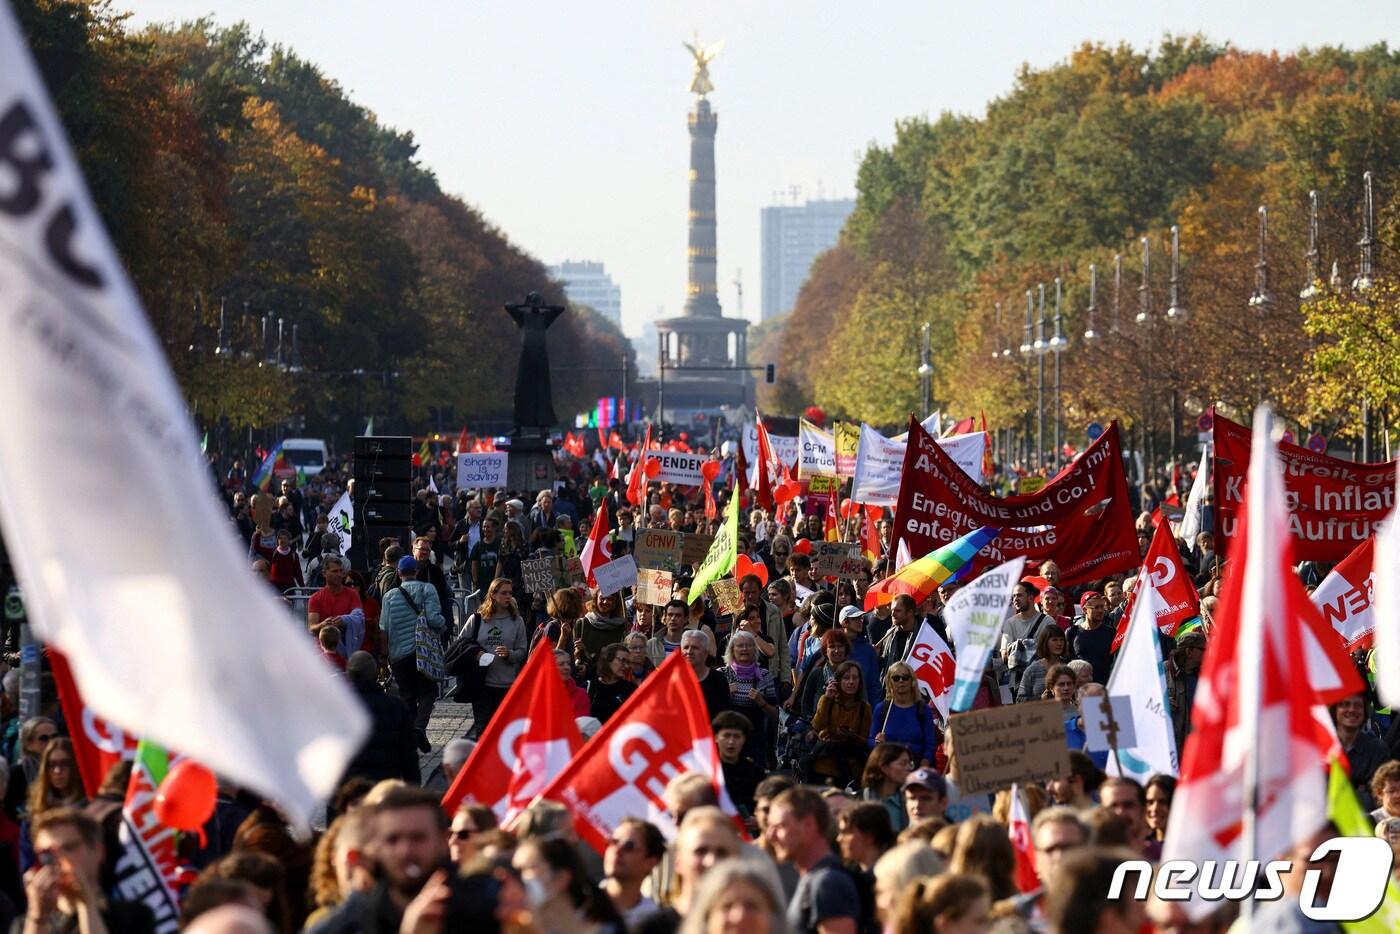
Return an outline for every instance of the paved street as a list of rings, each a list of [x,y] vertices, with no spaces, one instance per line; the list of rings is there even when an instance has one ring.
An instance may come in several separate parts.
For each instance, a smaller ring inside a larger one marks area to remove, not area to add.
[[[464,736],[472,725],[471,705],[445,699],[437,702],[427,732],[433,747],[430,753],[420,756],[421,769],[425,787],[445,791],[446,783],[440,769],[442,750],[446,743],[454,738]]]

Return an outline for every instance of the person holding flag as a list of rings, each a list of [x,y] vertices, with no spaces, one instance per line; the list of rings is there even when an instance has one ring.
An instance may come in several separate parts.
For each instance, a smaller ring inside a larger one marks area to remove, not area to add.
[[[871,749],[885,742],[899,744],[908,749],[919,767],[927,768],[934,765],[942,746],[942,737],[934,723],[930,705],[924,701],[917,684],[913,668],[904,660],[891,662],[885,673],[885,699],[875,708],[871,723],[871,732],[868,744]]]

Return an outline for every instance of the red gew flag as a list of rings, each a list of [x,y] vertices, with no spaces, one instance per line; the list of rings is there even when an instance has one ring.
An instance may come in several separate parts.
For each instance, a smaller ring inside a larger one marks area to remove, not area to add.
[[[1181,624],[1199,615],[1199,595],[1184,566],[1168,521],[1159,520],[1139,575],[1141,581],[1146,574],[1150,577],[1162,601],[1157,617],[1159,632],[1172,637]],[[1126,634],[1138,588],[1134,587],[1125,606],[1111,647],[1111,651],[1117,651]]]
[[[606,499],[601,502],[597,511],[587,540],[580,555],[581,564],[589,586],[595,586],[594,569],[612,559],[608,540],[609,522]]]
[[[47,651],[62,711],[72,740],[79,773],[86,795],[90,798],[94,796],[110,768],[119,761],[134,758],[139,738],[126,733],[116,726],[96,716],[81,697],[65,656],[50,646]]]
[[[682,773],[693,772],[710,777],[725,811],[737,816],[727,794],[704,699],[694,672],[680,652],[674,652],[662,663],[539,795],[565,805],[572,812],[579,837],[602,854],[613,831],[626,816],[640,817],[654,824],[670,840],[677,829],[662,799],[667,784]]]
[[[648,423],[638,458],[633,465],[628,477],[627,499],[635,507],[640,508],[644,505],[647,486],[645,471],[650,443],[651,427]]]
[[[1032,892],[1042,887],[1034,867],[1034,851],[1027,811],[1018,784],[1013,783],[1011,790],[1011,805],[1009,817],[1008,832],[1015,855],[1016,868],[1015,879],[1018,890],[1023,893]]]
[[[1313,592],[1312,600],[1342,639],[1347,651],[1370,646],[1375,625],[1373,592],[1374,584],[1374,556],[1376,539],[1373,535],[1356,548],[1328,574]]]
[[[1336,740],[1314,714],[1318,706],[1362,689],[1360,679],[1352,665],[1337,666],[1331,655],[1326,655],[1328,685],[1320,683],[1307,657],[1310,631],[1329,630],[1292,569],[1292,548],[1283,478],[1266,409],[1256,414],[1251,459],[1239,533],[1224,578],[1220,602],[1193,705],[1193,731],[1189,736],[1161,860],[1176,859],[1274,859],[1321,827],[1328,821],[1326,759]],[[1244,840],[1244,816],[1253,796],[1254,840]],[[1201,917],[1216,905],[1197,900],[1184,907],[1193,918]],[[1246,787],[1250,755],[1256,768],[1252,787]]]
[[[491,808],[502,826],[531,803],[554,775],[559,773],[582,745],[573,712],[553,654],[553,647],[546,639],[531,655],[442,800],[443,809],[451,816],[463,803],[477,803]]]
[[[774,487],[785,480],[784,467],[779,461],[760,413],[756,411],[756,427],[757,439],[755,468],[757,475],[753,488],[756,492],[758,504],[765,508],[771,508],[775,505]]]

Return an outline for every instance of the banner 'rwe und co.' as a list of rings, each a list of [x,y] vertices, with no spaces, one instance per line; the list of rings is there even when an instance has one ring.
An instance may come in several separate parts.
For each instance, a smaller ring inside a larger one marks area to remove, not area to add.
[[[1140,558],[1121,460],[1118,431],[1115,423],[1054,481],[1036,494],[997,498],[987,493],[955,463],[929,433],[911,419],[909,442],[903,466],[903,480],[895,514],[893,540],[905,539],[911,555],[921,556],[984,525],[1004,529],[978,558],[979,563],[1002,563],[1019,556],[1036,562],[1053,558],[1062,570],[1061,584],[1074,585],[1138,567]]]
[[[1299,446],[1280,442],[1277,446],[1283,468],[1294,560],[1338,562],[1373,535],[1395,504],[1396,463],[1356,463],[1315,453]],[[1215,461],[1214,487],[1216,547],[1223,558],[1237,530],[1250,456],[1250,429],[1215,414],[1214,421]]]

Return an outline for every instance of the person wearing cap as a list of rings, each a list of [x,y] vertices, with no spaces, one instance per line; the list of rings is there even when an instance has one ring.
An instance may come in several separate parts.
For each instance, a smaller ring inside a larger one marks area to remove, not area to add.
[[[866,615],[858,606],[848,605],[841,609],[838,618],[838,624],[850,639],[849,659],[857,663],[861,668],[866,690],[867,700],[874,706],[881,698],[881,674],[880,659],[866,633]]]
[[[522,541],[528,541],[532,530],[529,517],[525,512],[524,502],[516,497],[505,501],[506,521],[517,526],[520,530]]]
[[[417,622],[421,615],[430,628],[440,632],[446,624],[436,590],[430,583],[418,580],[418,563],[411,555],[400,558],[397,569],[400,585],[386,594],[381,610],[381,626],[388,641],[390,665],[401,697],[411,710],[419,749],[425,753],[431,750],[425,731],[437,696],[437,684],[420,674],[417,666],[416,645]]]
[[[902,790],[906,814],[911,825],[927,818],[935,818],[946,819],[946,812],[948,804],[948,789],[945,777],[931,768],[919,768],[909,773],[902,785]]]

